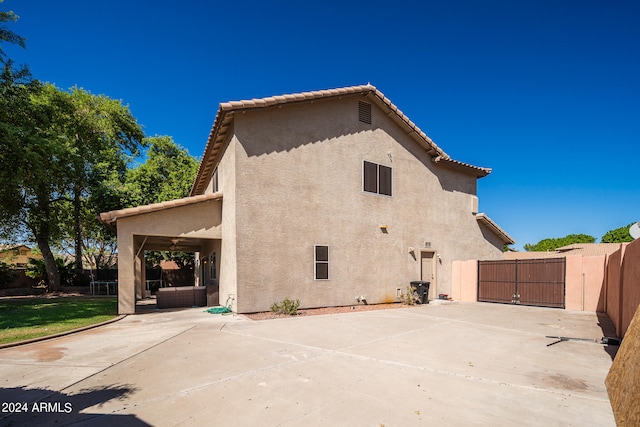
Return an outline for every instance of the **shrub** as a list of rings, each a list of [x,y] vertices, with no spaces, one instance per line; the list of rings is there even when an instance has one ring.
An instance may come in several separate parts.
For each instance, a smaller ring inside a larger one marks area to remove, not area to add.
[[[0,288],[6,287],[13,283],[16,278],[15,271],[8,265],[2,261],[0,261]]]
[[[300,303],[298,299],[294,300],[291,300],[287,298],[280,303],[274,303],[271,307],[271,311],[277,314],[296,315]]]
[[[26,268],[26,275],[31,278],[37,280],[39,286],[48,286],[48,279],[47,277],[44,259],[36,259],[30,258]],[[68,286],[73,284],[74,273],[73,270],[73,262],[66,262],[61,258],[54,258],[60,275],[60,279],[62,286]]]
[[[400,299],[403,304],[408,305],[415,305],[419,300],[420,302],[420,298],[416,291],[416,288],[412,286],[408,286],[405,291],[401,294]]]

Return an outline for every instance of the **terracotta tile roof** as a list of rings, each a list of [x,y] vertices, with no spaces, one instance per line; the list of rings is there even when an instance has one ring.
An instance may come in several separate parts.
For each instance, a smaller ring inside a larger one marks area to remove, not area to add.
[[[492,172],[491,168],[485,168],[472,165],[448,158],[444,158],[440,156],[435,157],[431,160],[436,164],[440,164],[451,169],[458,170],[464,172],[473,174],[480,178],[486,176]]]
[[[476,219],[495,233],[499,237],[500,237],[505,244],[512,244],[516,242],[492,220],[484,213],[476,213]]]
[[[527,259],[554,258],[561,258],[566,256],[565,254],[561,254],[556,252],[504,252],[504,260]]]
[[[416,125],[373,85],[363,85],[332,89],[281,95],[257,99],[225,102],[220,105],[206,145],[201,163],[191,191],[192,196],[202,194],[205,190],[224,149],[223,145],[232,125],[234,112],[250,109],[265,108],[287,104],[354,95],[363,95],[384,110],[388,111],[390,117],[425,148],[433,157],[437,157],[442,165],[453,167],[464,172],[474,174],[479,177],[485,176],[490,173],[491,169],[477,167],[453,160]]]
[[[503,258],[509,260],[518,259],[552,258],[559,258],[569,256],[595,256],[610,255],[629,243],[597,243],[591,244],[583,243],[569,245],[559,248],[554,251],[544,252],[537,252],[533,251],[529,252],[506,252]]]
[[[123,209],[100,213],[100,220],[104,223],[108,225],[112,224],[120,218],[158,211],[212,200],[222,199],[222,195],[221,191],[216,193],[199,195],[158,203]]]
[[[595,243],[591,244],[579,243],[565,246],[557,249],[556,252],[568,255],[594,256],[611,254],[619,250],[624,243]]]

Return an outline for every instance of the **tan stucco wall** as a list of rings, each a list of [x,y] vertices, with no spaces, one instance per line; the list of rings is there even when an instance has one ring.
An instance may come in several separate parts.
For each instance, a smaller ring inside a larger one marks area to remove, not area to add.
[[[219,302],[223,305],[228,301],[232,303],[232,310],[237,311],[238,290],[237,271],[237,262],[236,225],[237,221],[236,176],[236,151],[237,141],[232,135],[226,142],[226,150],[218,165],[218,190],[224,194],[224,202],[222,208],[222,227],[221,234],[222,240],[218,251]],[[206,191],[211,191],[211,187]]]
[[[222,160],[235,164],[235,236],[225,210],[222,246],[221,301],[224,287],[233,287],[233,268],[227,258],[236,253],[238,312],[267,311],[272,303],[288,298],[299,298],[303,307],[356,304],[356,296],[365,295],[369,304],[396,300],[396,289],[406,289],[410,281],[420,279],[420,250],[430,250],[441,256],[441,262],[435,261],[437,285],[431,292],[451,294],[451,261],[458,259],[499,259],[502,255],[502,242],[480,226],[472,212],[477,178],[434,165],[425,150],[373,105],[373,125],[359,123],[356,97],[235,114],[235,135]],[[362,169],[364,160],[393,167],[393,197],[373,195],[362,191]],[[330,281],[314,280],[314,244],[328,245],[330,253]],[[224,181],[232,176],[223,177],[219,177],[225,199],[224,208],[232,204]],[[387,233],[381,232],[380,225],[387,225]]]

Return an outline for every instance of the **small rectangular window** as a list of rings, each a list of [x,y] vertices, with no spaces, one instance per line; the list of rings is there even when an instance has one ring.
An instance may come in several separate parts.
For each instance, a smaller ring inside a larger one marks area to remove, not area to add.
[[[218,183],[218,169],[217,166],[213,173],[212,178],[212,192],[214,193],[218,192],[219,188]]]
[[[364,161],[363,172],[363,191],[373,193],[389,196],[392,196],[392,168],[387,166],[379,165],[368,161]]]
[[[317,245],[314,248],[315,255],[314,253],[315,272],[314,277],[315,280],[329,280],[329,246]]]

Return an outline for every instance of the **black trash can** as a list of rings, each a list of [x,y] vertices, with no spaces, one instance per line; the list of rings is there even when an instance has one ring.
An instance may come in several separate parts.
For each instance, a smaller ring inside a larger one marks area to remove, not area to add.
[[[420,304],[428,304],[429,302],[428,296],[429,290],[430,282],[426,281],[411,281],[410,283],[411,287],[415,288],[417,294],[420,299]]]

